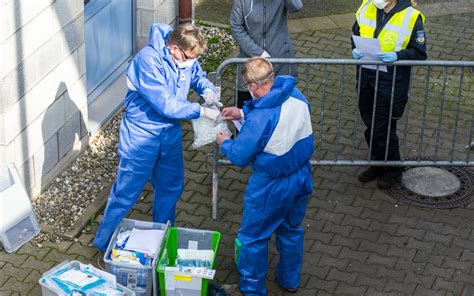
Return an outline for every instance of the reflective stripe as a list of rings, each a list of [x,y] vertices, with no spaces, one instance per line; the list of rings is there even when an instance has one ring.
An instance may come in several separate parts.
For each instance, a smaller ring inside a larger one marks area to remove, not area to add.
[[[412,16],[415,12],[416,11],[412,7],[408,7],[406,10],[401,29],[398,33],[398,39],[396,43],[395,50],[395,51],[399,51],[401,50],[404,43],[405,39],[410,37],[412,32],[412,28],[410,28],[410,21]]]
[[[370,0],[368,1],[359,8],[357,19],[358,17],[359,26],[362,25],[366,25],[374,28],[375,30],[376,22],[376,21],[366,18],[365,16],[368,6],[372,1],[373,0]]]
[[[422,14],[412,7],[407,7],[407,8],[394,14],[388,21],[381,30],[377,38],[380,40],[383,52],[394,51],[399,51],[406,48],[416,22],[415,16]],[[372,19],[377,13],[377,8],[373,5],[372,0],[368,0],[362,4],[356,14],[357,21],[360,28],[360,36],[362,37],[373,38],[377,23],[376,22],[376,17]]]

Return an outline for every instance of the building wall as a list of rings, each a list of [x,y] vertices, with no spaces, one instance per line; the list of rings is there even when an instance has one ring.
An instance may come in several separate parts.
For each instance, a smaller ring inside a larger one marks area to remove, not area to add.
[[[84,36],[84,0],[0,0],[0,163],[14,162],[30,195],[33,199],[59,174],[73,161],[88,144],[88,108],[86,86],[86,62]],[[161,22],[173,25],[178,11],[178,0],[136,0],[136,52],[148,43],[148,34],[151,24]]]
[[[78,155],[87,142],[87,105],[85,57],[83,0],[38,0],[32,1],[0,0],[0,61],[0,99],[2,103],[0,107],[0,163],[9,162],[15,163],[26,187],[32,197],[36,196],[45,185]]]
[[[178,14],[179,4],[179,0],[136,0],[137,10],[136,27],[137,45],[137,49],[141,49],[148,44],[148,40],[150,27],[153,23],[166,23],[172,26],[175,24],[176,17]]]

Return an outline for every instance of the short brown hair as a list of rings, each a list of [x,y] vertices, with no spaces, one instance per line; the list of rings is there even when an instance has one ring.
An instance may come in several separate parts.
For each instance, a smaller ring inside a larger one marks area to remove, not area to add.
[[[204,37],[199,28],[195,27],[190,23],[183,23],[185,24],[178,25],[170,34],[167,41],[171,45],[175,45],[179,47],[184,50],[196,51],[196,54],[199,55],[203,54],[207,48],[206,41]]]
[[[271,63],[267,59],[260,57],[253,57],[246,62],[242,68],[241,73],[242,78],[245,84],[246,83],[256,82],[265,84],[273,80],[273,68]]]

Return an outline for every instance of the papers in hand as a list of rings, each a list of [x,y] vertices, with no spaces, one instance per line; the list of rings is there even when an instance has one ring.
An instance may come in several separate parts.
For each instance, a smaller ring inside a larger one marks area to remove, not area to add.
[[[236,120],[232,120],[232,121],[234,124],[237,130],[240,131],[240,130],[242,126],[245,121],[245,120],[241,118],[241,119]]]
[[[377,54],[382,53],[380,42],[377,38],[367,38],[354,35],[352,37],[357,50],[361,51],[365,55],[360,60],[379,60]],[[372,69],[376,70],[378,65],[363,65],[362,68]],[[378,66],[378,69],[383,72],[387,72],[387,66]]]
[[[135,228],[132,231],[125,247],[125,249],[145,253],[154,258],[164,235],[164,231],[155,229],[142,230]]]

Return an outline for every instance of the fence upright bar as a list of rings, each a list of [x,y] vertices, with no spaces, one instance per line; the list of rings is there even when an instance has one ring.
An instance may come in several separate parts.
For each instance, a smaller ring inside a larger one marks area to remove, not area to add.
[[[427,76],[425,88],[424,105],[422,118],[421,135],[419,147],[419,152],[418,159],[420,162],[423,153],[424,135],[424,134],[426,119],[427,106],[429,90],[430,77],[431,73],[431,66],[428,66]]]
[[[455,124],[452,141],[451,158],[450,156],[451,163],[454,159],[455,141],[457,134],[458,124],[460,111],[460,107],[462,98],[462,91],[464,76],[464,67],[461,67],[461,72],[459,88],[458,95],[458,102],[457,107],[455,120]]]
[[[327,65],[324,65],[323,78],[323,84],[322,99],[320,115],[320,126],[319,131],[318,148],[317,159],[321,161],[321,148],[323,137],[323,130],[325,105],[326,91],[326,86],[327,78],[326,80],[327,74]]]
[[[442,122],[443,118],[444,110],[444,103],[446,95],[447,74],[447,67],[444,67],[444,77],[442,91],[440,106],[440,111],[439,109],[440,114],[438,118],[438,122],[436,134],[435,147],[434,161],[437,161],[438,157],[439,146],[441,131]]]
[[[413,69],[414,68],[410,67],[410,74],[409,87],[407,104],[406,108],[404,132],[403,152],[403,159],[407,158],[406,157],[406,147],[407,139],[408,121],[410,113],[411,105],[411,91],[412,83]]]
[[[373,103],[372,108],[373,108],[372,113],[371,125],[370,136],[369,147],[368,154],[368,158],[369,162],[373,161],[371,157],[373,145],[373,136],[374,132],[375,120],[377,101],[378,93],[379,73],[379,67],[377,64],[376,75],[375,86]]]
[[[387,131],[386,143],[385,148],[384,161],[387,162],[388,158],[388,154],[390,138],[391,134],[391,128],[393,116],[394,93],[395,91],[395,79],[397,70],[397,66],[394,66],[393,76],[392,81],[391,95],[389,113],[389,117]]]
[[[355,136],[357,132],[358,127],[359,115],[358,106],[360,98],[361,75],[361,73],[362,67],[360,66],[356,68],[358,73],[357,88],[357,101],[355,105],[355,109],[356,109],[354,113],[355,117],[354,122],[355,120],[354,128],[352,136],[352,153],[351,160],[354,161],[355,153]]]
[[[217,143],[215,143],[214,146],[213,157],[214,161],[213,161],[212,182],[212,219],[217,219],[218,198],[218,186],[219,182],[218,173],[218,151],[219,151]]]
[[[342,109],[343,93],[344,89],[345,69],[345,65],[343,65],[341,76],[341,83],[339,97],[338,113],[337,118],[336,140],[335,155],[335,160],[337,163],[339,152],[340,130],[340,125],[342,113]]]
[[[466,146],[467,150],[466,163],[469,163],[471,151],[472,147],[471,146],[473,142],[474,124],[474,115],[473,113],[471,120],[471,125],[469,135],[469,139],[467,147]]]

